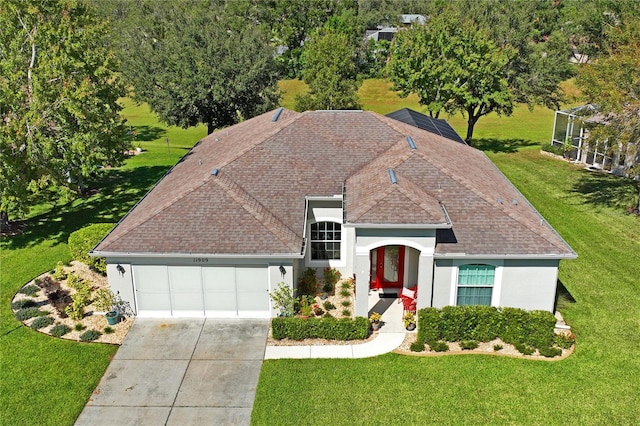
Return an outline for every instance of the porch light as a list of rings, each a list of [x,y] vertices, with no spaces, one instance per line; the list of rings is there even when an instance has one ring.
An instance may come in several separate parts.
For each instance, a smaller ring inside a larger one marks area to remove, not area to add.
[[[126,271],[125,272],[125,268],[119,264],[117,264],[116,268],[118,272],[122,275],[124,275]]]
[[[279,268],[279,270],[283,278],[284,278],[286,274],[286,270],[283,265],[280,265]]]

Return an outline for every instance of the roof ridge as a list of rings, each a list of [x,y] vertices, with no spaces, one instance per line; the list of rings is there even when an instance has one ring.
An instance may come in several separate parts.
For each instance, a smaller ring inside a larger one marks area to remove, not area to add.
[[[274,214],[242,187],[226,175],[221,173],[213,180],[233,199],[244,209],[258,220],[278,238],[283,243],[292,250],[301,250],[303,246],[297,247],[292,242],[301,238],[285,224]]]
[[[262,137],[260,138],[254,143],[235,153],[237,154],[225,162],[217,165],[217,168],[221,169],[223,167],[232,163],[243,156],[248,152],[263,144],[269,139],[281,132],[293,123],[305,115],[305,113],[301,113],[284,108],[283,111],[289,111],[295,114],[291,117],[282,117],[277,121],[286,122],[286,124],[278,127],[267,132],[263,133]],[[215,134],[218,132],[213,132],[210,136]],[[222,132],[224,129],[220,129]]]
[[[436,197],[421,188],[414,182],[403,174],[396,171],[395,174],[403,179],[399,180],[398,190],[419,206],[424,210],[435,218],[439,216],[445,216],[441,208],[441,201]],[[425,202],[428,198],[438,203],[438,208],[433,208],[433,204]],[[418,195],[417,199],[421,202],[415,202],[413,196]]]

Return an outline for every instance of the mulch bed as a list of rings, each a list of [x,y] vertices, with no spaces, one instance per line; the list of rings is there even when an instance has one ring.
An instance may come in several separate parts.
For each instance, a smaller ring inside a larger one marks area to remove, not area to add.
[[[55,308],[51,305],[44,289],[40,289],[36,296],[28,296],[19,292],[14,297],[11,303],[24,299],[33,299],[41,311],[47,312],[47,316],[52,317],[54,321],[52,325],[39,329],[39,333],[50,334],[51,329],[58,324],[65,324],[72,330],[60,338],[69,340],[80,341],[80,335],[89,330],[95,330],[103,334],[93,342],[121,345],[127,333],[133,322],[134,318],[124,318],[115,325],[110,326],[102,313],[98,313],[92,303],[85,308],[85,314],[81,321],[76,321],[69,318],[62,318]],[[81,278],[90,282],[92,293],[97,289],[108,287],[107,278],[93,271],[85,264],[74,260],[70,266],[64,267],[67,273],[72,272]],[[34,284],[37,279],[54,278],[50,272],[45,272],[35,279],[25,284],[22,288]],[[60,288],[72,294],[76,291],[66,285],[66,280],[59,280]],[[28,327],[35,321],[37,317],[24,320],[23,324]],[[108,325],[114,332],[109,334],[103,331]],[[83,329],[79,331],[75,330],[76,324],[81,324]]]

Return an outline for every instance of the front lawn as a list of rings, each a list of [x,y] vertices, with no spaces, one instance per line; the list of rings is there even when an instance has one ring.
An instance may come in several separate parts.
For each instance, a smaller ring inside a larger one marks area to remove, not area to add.
[[[634,203],[634,185],[627,180],[588,172],[567,163],[544,157],[534,150],[525,150],[515,153],[490,154],[491,158],[579,254],[578,260],[561,262],[560,279],[570,295],[563,296],[561,311],[577,336],[576,350],[568,359],[557,362],[534,361],[488,356],[451,356],[422,358],[390,354],[370,359],[348,360],[272,360],[264,361],[252,418],[253,424],[432,424],[635,424],[640,416],[640,406],[637,401],[640,390],[640,358],[637,353],[640,346],[640,218],[626,215],[622,207]]]

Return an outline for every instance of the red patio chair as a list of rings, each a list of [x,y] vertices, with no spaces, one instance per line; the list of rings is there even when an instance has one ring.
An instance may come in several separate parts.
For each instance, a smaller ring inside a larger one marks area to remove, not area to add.
[[[415,313],[417,308],[417,285],[412,286],[414,287],[409,288],[403,287],[400,294],[400,301],[402,302],[404,311],[410,311]]]

